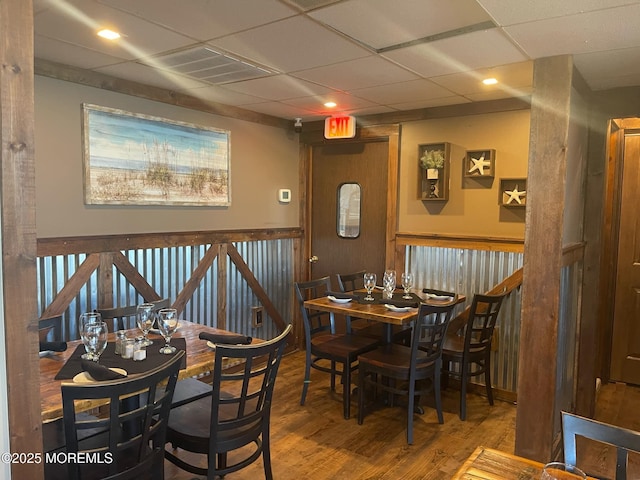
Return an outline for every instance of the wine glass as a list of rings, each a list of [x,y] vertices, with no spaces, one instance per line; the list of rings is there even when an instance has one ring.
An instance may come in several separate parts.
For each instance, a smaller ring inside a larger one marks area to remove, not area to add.
[[[545,465],[541,476],[541,480],[571,480],[586,479],[587,477],[583,471],[572,465],[559,462],[553,462]]]
[[[85,323],[81,328],[81,336],[86,352],[81,358],[98,362],[100,356],[104,351],[107,345],[108,331],[107,323],[100,321]]]
[[[153,344],[152,340],[148,339],[148,334],[153,326],[155,319],[154,304],[148,303],[144,303],[137,306],[136,317],[138,327],[142,331],[143,335],[143,345],[148,346]]]
[[[404,290],[404,294],[402,298],[407,299],[411,299],[412,297],[410,294],[411,289],[413,286],[413,274],[412,274],[408,272],[404,272],[401,277],[402,285],[402,286]]]
[[[396,287],[396,274],[395,270],[386,270],[383,277],[383,284],[384,294],[385,298],[392,298],[394,291]]]
[[[82,338],[82,329],[86,323],[102,322],[102,315],[97,312],[84,312],[86,313],[81,313],[78,319],[78,333],[80,333],[80,338]]]
[[[366,272],[363,277],[364,281],[364,287],[367,291],[367,295],[364,298],[365,301],[373,301],[374,297],[372,296],[372,292],[376,284],[377,277],[375,273]]]
[[[177,329],[179,324],[177,318],[177,309],[160,309],[157,318],[160,331],[164,337],[166,342],[165,346],[160,349],[160,353],[167,354],[171,354],[175,352],[176,348],[170,345],[171,336],[174,334]]]

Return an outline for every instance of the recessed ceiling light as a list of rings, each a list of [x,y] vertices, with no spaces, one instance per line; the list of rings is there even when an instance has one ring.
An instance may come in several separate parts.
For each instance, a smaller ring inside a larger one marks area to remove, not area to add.
[[[119,39],[121,35],[118,33],[114,31],[107,29],[103,29],[99,31],[98,30],[97,35],[103,38],[110,40],[114,40]]]
[[[329,102],[324,103],[324,106],[328,108],[333,108],[337,106],[337,103],[331,101]]]
[[[498,80],[494,78],[487,78],[483,80],[482,83],[486,85],[494,85],[498,83]]]

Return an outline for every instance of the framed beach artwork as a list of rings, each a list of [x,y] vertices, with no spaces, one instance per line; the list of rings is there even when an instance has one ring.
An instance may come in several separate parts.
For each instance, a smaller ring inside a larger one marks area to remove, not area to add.
[[[85,204],[138,205],[230,206],[230,131],[207,127],[83,103],[84,181]]]

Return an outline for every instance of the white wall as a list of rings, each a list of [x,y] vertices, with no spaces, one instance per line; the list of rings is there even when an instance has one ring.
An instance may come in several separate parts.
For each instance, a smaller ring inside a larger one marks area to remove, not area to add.
[[[10,452],[9,421],[8,416],[8,389],[6,371],[5,327],[3,289],[0,289],[0,303],[3,307],[0,311],[0,344],[2,347],[0,357],[0,454]],[[11,468],[10,463],[0,462],[0,479],[11,480]],[[3,285],[3,254],[0,258],[0,285]],[[2,249],[1,232],[0,233],[0,254]]]
[[[37,238],[109,234],[299,227],[298,165],[298,136],[282,129],[205,113],[45,77],[35,76],[36,196]],[[231,141],[231,205],[227,207],[101,206],[84,204],[83,187],[83,160],[81,103],[89,103],[137,113],[229,130]],[[278,203],[277,193],[279,188],[289,188],[292,192],[292,202],[287,205]]]

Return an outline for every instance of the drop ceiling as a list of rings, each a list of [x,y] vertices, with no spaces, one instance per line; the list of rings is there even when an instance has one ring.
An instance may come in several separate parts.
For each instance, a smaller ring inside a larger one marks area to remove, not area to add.
[[[337,112],[359,116],[531,95],[534,58],[572,54],[577,68],[592,91],[640,85],[640,0],[216,0],[34,0],[34,33],[36,58],[192,95],[203,100],[230,105],[284,119],[316,120]],[[94,33],[105,26],[124,35],[118,42],[108,42]],[[498,79],[498,85],[485,86],[480,81],[489,75]],[[329,100],[339,104],[334,110],[322,106]]]

